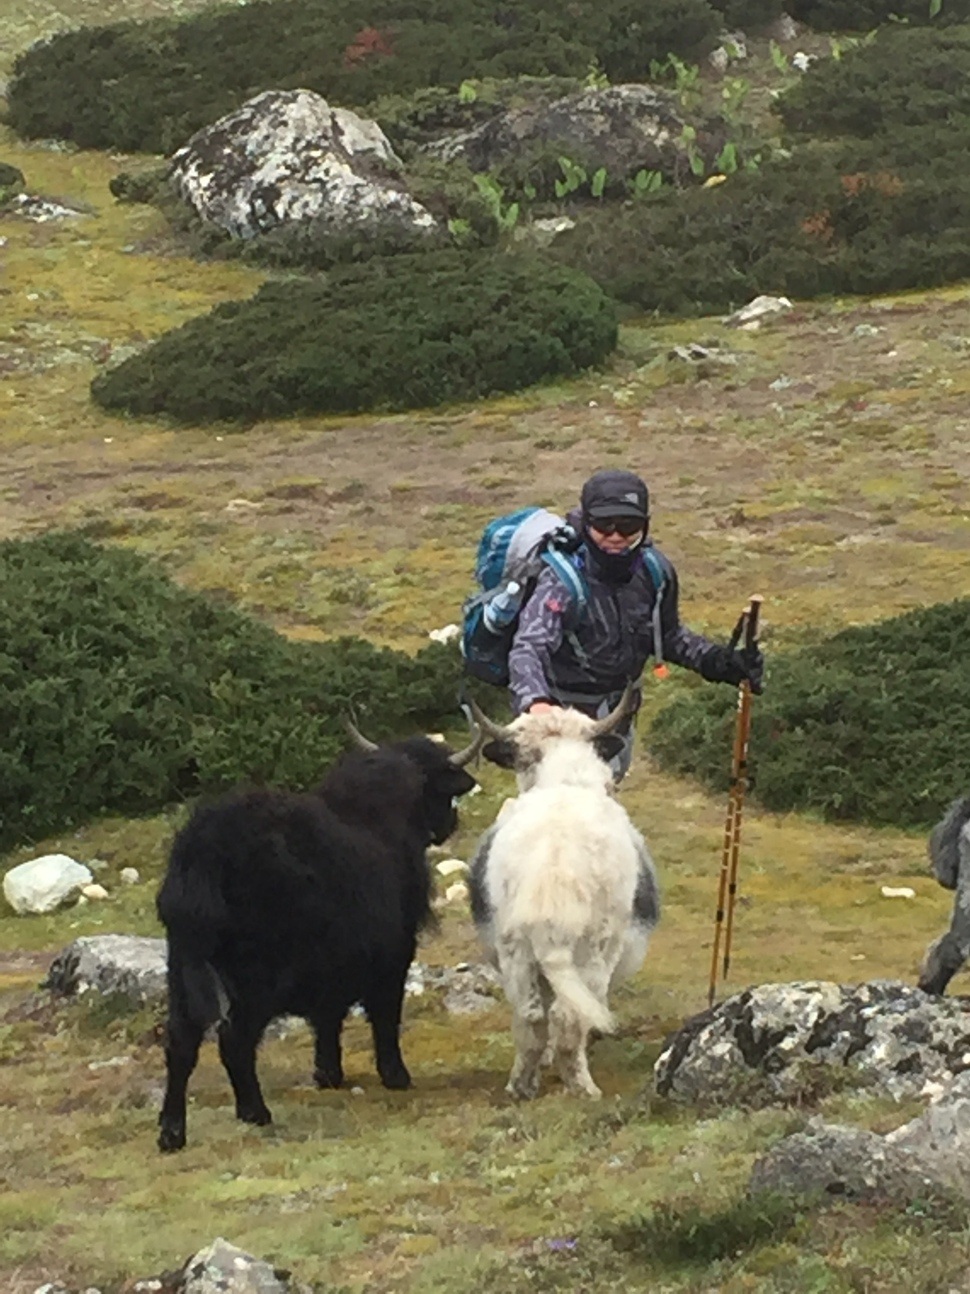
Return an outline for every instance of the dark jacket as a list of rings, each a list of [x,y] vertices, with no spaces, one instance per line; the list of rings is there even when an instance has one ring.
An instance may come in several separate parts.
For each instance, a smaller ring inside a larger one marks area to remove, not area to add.
[[[656,656],[652,618],[656,592],[652,577],[642,561],[636,561],[630,581],[616,584],[599,579],[583,548],[578,552],[588,593],[586,612],[580,615],[567,589],[552,570],[544,571],[522,613],[509,655],[510,687],[516,712],[526,711],[533,702],[546,699],[583,708],[593,713],[603,700],[615,701],[628,681],[638,679],[649,657]],[[661,602],[662,655],[665,661],[691,669],[712,681],[738,682],[737,667],[731,651],[680,624],[677,574],[672,564],[655,548],[667,576]]]

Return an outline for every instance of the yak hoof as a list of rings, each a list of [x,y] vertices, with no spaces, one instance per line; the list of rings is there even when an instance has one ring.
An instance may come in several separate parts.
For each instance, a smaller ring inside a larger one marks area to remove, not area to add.
[[[528,1080],[518,1079],[514,1080],[510,1079],[505,1088],[506,1093],[517,1100],[532,1100],[537,1096],[539,1088],[539,1079],[537,1074],[534,1078]]]
[[[405,1090],[411,1087],[411,1077],[407,1069],[402,1064],[399,1068],[387,1069],[380,1072],[380,1078],[383,1086],[388,1089],[397,1090]]]
[[[160,1130],[158,1138],[158,1149],[164,1153],[170,1153],[178,1151],[184,1148],[186,1143],[186,1133],[184,1127],[172,1127],[163,1125]]]
[[[242,1121],[255,1126],[266,1126],[272,1123],[272,1115],[268,1108],[264,1105],[251,1109],[237,1108],[237,1118]]]
[[[342,1070],[328,1071],[316,1069],[313,1075],[314,1082],[317,1087],[323,1089],[334,1089],[342,1087],[344,1082],[344,1076]]]

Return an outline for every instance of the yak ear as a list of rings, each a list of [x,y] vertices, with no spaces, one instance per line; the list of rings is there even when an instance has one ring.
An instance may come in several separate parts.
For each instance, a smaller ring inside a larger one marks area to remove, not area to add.
[[[499,766],[508,769],[514,769],[516,761],[516,747],[514,741],[497,739],[486,743],[482,750],[483,757]]]
[[[617,734],[609,734],[595,738],[593,745],[598,756],[604,763],[608,763],[621,752],[625,744],[625,739]]]

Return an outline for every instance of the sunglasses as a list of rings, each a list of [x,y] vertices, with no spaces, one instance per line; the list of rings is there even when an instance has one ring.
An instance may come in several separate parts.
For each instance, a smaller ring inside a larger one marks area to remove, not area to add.
[[[631,537],[642,532],[645,528],[646,524],[645,520],[633,517],[622,517],[620,518],[592,519],[589,523],[590,527],[607,537],[615,533],[625,537]]]

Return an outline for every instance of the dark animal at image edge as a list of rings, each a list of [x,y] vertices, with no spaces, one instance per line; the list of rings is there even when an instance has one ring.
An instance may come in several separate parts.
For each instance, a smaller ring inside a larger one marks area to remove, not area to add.
[[[360,1001],[371,1024],[377,1070],[386,1088],[407,1088],[411,1079],[400,1052],[399,1031],[405,981],[419,933],[431,920],[431,877],[425,854],[428,845],[445,841],[458,825],[454,800],[476,785],[463,766],[478,752],[479,738],[457,755],[427,737],[414,737],[380,749],[354,734],[366,750],[345,756],[315,791],[248,790],[198,808],[176,839],[156,905],[168,938],[167,1086],[160,1118],[159,1149],[180,1150],[186,1142],[186,1091],[206,1028],[217,1023],[219,1053],[233,1088],[238,1119],[261,1126],[272,1122],[256,1073],[256,1049],[266,1025],[277,1015],[292,1014],[307,1018],[315,1033],[314,1079],[323,1088],[342,1084],[341,1028],[350,1006]]]

